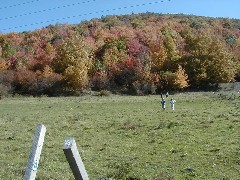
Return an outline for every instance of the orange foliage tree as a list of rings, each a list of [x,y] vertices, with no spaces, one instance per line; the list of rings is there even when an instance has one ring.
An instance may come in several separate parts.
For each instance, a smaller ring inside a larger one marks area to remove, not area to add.
[[[177,70],[174,74],[173,84],[174,88],[178,89],[182,89],[187,87],[189,86],[188,83],[188,75],[184,72],[186,71],[182,68],[183,67],[179,65]]]

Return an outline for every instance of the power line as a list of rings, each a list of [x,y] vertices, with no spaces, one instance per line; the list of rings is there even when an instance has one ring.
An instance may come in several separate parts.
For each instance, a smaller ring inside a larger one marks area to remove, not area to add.
[[[31,26],[42,24],[55,22],[63,20],[71,19],[73,18],[85,16],[95,14],[99,14],[101,13],[113,11],[127,9],[137,7],[143,6],[156,4],[160,3],[160,1],[157,1],[153,2],[145,3],[141,4],[137,4],[129,6],[120,7],[111,9],[109,9],[98,11],[87,13],[81,14],[70,16],[65,17],[61,18],[53,19],[45,21],[36,22],[28,24],[17,26],[9,28],[1,29],[5,31],[8,30],[20,28]]]
[[[19,6],[28,4],[40,1],[41,0],[31,0],[33,1],[29,1],[21,3],[15,4],[8,6],[0,7],[0,10],[10,8]]]
[[[84,4],[92,2],[94,2],[97,0],[89,0],[87,1],[79,2],[77,3],[69,4],[61,6],[53,7],[54,8],[45,9],[37,11],[27,13],[13,16],[2,18],[0,18],[0,21],[9,19],[13,19],[16,18],[30,15],[34,14],[34,15],[39,13],[43,13],[49,11],[55,10],[63,8],[65,8],[77,5]]]

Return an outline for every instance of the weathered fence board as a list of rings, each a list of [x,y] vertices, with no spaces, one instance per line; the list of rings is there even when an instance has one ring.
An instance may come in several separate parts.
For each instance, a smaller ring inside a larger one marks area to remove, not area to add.
[[[36,129],[32,146],[28,162],[25,173],[24,178],[24,180],[34,180],[36,176],[37,170],[38,169],[41,152],[43,146],[46,129],[46,128],[44,125],[40,124],[38,125],[37,125]]]
[[[69,164],[74,176],[76,180],[89,180],[88,175],[86,171],[83,163],[77,148],[76,143],[73,137],[67,137],[64,142],[63,150],[67,160]]]

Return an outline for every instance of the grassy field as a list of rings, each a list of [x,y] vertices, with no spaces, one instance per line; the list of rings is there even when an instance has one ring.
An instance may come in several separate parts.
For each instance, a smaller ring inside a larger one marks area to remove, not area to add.
[[[23,179],[24,174],[31,147],[36,125],[40,123],[44,124],[47,128],[45,139],[37,175],[37,179],[74,179],[62,149],[65,137],[70,136],[74,137],[90,179],[94,179],[102,177],[110,177],[114,179],[136,179],[159,180],[172,179],[181,180],[185,179],[224,180],[240,180],[240,99],[239,94],[230,95],[207,93],[184,93],[173,95],[176,101],[175,112],[170,111],[169,98],[166,111],[161,110],[159,96],[121,96],[113,95],[105,97],[90,96],[76,97],[60,97],[56,98],[40,97],[36,98],[30,97],[23,97],[5,98],[0,100],[0,179]]]

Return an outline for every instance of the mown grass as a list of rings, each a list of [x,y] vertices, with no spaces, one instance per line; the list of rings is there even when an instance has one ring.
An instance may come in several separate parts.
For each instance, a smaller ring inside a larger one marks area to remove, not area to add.
[[[29,155],[36,126],[40,123],[44,124],[47,128],[45,139],[37,175],[37,179],[74,179],[62,149],[64,140],[68,136],[74,137],[90,179],[94,179],[102,177],[110,177],[114,179],[187,179],[223,179],[236,180],[240,178],[240,98],[236,92],[234,96],[228,94],[196,93],[175,94],[176,103],[175,112],[171,112],[168,98],[167,110],[163,111],[160,106],[160,96],[121,96],[113,95],[106,97],[87,96],[81,97],[62,97],[56,98],[40,97],[36,98],[30,97],[7,98],[0,100],[0,179],[23,179],[24,173]]]

